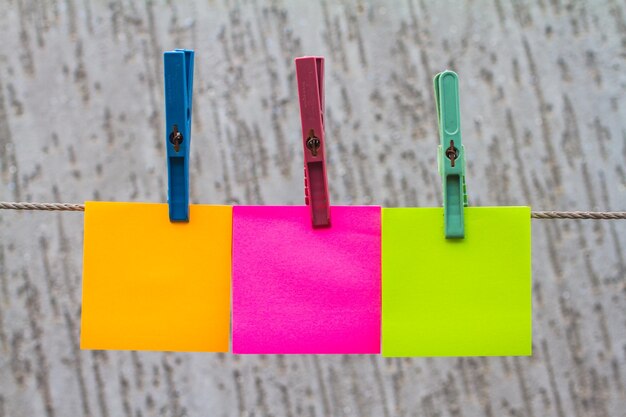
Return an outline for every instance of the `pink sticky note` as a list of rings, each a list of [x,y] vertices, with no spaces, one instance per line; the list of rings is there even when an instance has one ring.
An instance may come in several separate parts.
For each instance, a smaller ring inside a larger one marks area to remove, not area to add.
[[[319,353],[351,353],[374,354],[380,352],[381,288],[381,242],[380,207],[331,207],[331,228],[312,229],[309,208],[304,206],[235,206],[233,212],[233,265],[232,274],[233,320],[232,327],[233,353],[292,353],[296,354]]]

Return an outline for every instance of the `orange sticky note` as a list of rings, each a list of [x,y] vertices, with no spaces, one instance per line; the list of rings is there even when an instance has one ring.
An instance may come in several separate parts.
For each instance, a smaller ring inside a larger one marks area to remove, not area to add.
[[[100,202],[87,202],[85,207],[84,232],[83,296],[81,327],[81,349],[143,350],[227,352],[229,347],[232,206],[190,205],[190,223],[172,223],[168,220],[168,204]]]

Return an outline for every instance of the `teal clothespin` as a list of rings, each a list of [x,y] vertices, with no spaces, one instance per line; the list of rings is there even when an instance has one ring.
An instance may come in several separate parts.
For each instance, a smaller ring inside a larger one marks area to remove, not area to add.
[[[458,77],[455,72],[446,70],[436,75],[434,79],[434,87],[440,135],[440,144],[438,150],[438,165],[443,184],[444,225],[446,238],[465,238],[464,221],[464,208],[467,204],[467,197],[465,181],[465,155],[460,132],[460,114],[458,84]]]

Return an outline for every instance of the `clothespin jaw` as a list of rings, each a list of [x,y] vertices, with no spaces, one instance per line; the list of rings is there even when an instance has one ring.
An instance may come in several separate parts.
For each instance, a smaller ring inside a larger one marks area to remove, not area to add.
[[[305,203],[310,206],[313,227],[330,227],[330,207],[326,167],[324,129],[323,115],[324,111],[324,87],[323,83],[324,67],[324,57],[301,57],[295,59],[301,119],[304,156],[305,186]]]
[[[192,98],[194,55],[194,51],[178,49],[173,51],[164,52],[164,80],[166,127],[166,140],[168,175],[168,191],[169,217],[171,222],[189,222],[189,164],[191,132]]]
[[[438,150],[438,165],[443,184],[444,224],[446,238],[465,238],[464,221],[464,208],[467,204],[467,197],[465,181],[465,154],[461,139],[460,124],[460,112],[457,73],[447,70],[436,75],[434,79],[434,87],[440,135],[440,144]]]

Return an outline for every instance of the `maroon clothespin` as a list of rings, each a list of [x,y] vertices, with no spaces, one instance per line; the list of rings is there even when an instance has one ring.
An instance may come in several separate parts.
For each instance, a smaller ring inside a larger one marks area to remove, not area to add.
[[[330,208],[326,168],[323,113],[324,115],[324,88],[323,84],[324,64],[324,57],[301,57],[295,59],[302,129],[304,156],[305,190],[305,203],[311,207],[312,227],[330,227]]]

